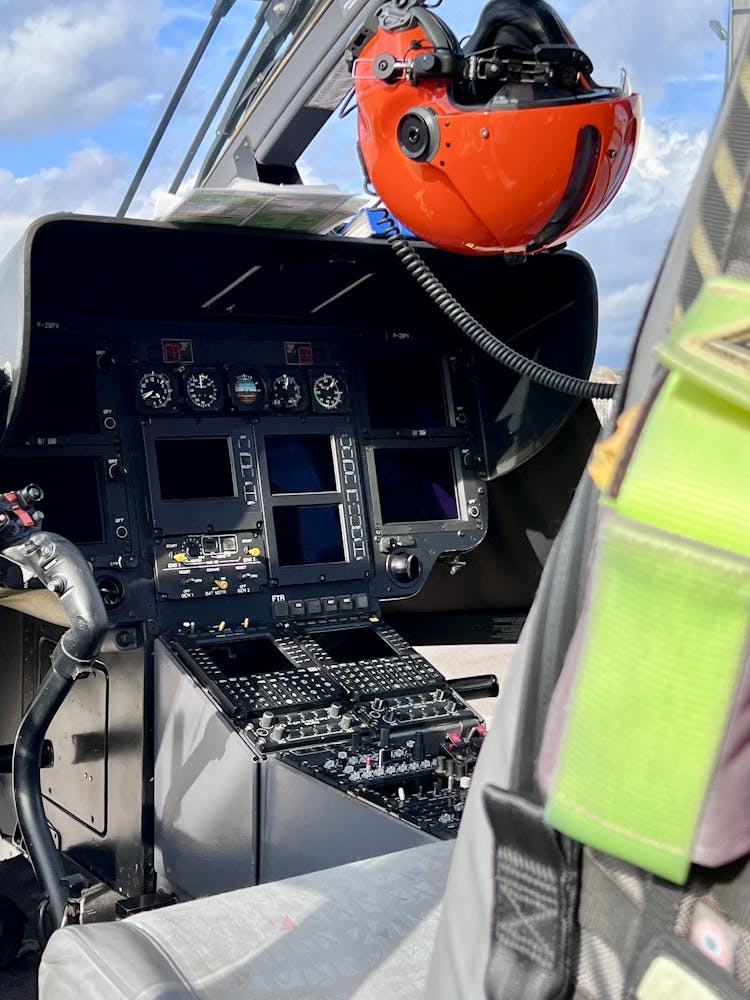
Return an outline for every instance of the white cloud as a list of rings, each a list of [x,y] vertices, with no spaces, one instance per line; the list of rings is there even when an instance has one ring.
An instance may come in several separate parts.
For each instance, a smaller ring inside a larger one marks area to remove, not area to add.
[[[636,222],[647,216],[670,214],[683,204],[707,142],[707,132],[689,133],[669,122],[657,122],[654,126],[644,121],[634,163],[622,189],[613,205],[602,218],[601,226],[620,226],[625,222]]]
[[[645,281],[631,284],[623,288],[618,289],[602,296],[600,300],[600,312],[602,316],[613,320],[631,315],[634,307],[641,307],[652,286],[652,281]]]
[[[709,28],[709,19],[727,20],[727,0],[657,0],[631,0],[603,5],[601,0],[582,0],[567,21],[578,43],[590,55],[595,66],[595,78],[604,85],[617,83],[620,66],[627,68],[637,90],[650,100],[659,100],[665,80],[687,75],[691,81],[705,70],[705,60],[718,53],[723,57],[722,47]]]
[[[88,147],[72,154],[62,167],[47,168],[26,177],[17,177],[7,170],[0,170],[0,257],[16,242],[30,222],[42,215],[64,211],[96,215],[113,213],[116,209],[123,190],[126,167],[121,159],[113,156],[96,147]]]
[[[15,141],[70,125],[88,127],[104,120],[124,104],[148,92],[161,71],[156,40],[163,21],[160,0],[71,0],[61,3],[33,1],[29,3],[6,3],[0,30],[0,134]]]

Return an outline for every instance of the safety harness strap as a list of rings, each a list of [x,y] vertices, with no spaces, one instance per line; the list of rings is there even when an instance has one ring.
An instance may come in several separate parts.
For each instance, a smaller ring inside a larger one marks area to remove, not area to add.
[[[494,832],[496,847],[494,871],[495,901],[493,920],[493,939],[486,983],[489,1000],[562,1000],[568,993],[575,955],[575,927],[578,896],[580,845],[559,835],[542,821],[542,808],[497,787],[489,786],[484,789],[485,807]]]
[[[750,284],[723,277],[709,282],[660,355],[673,369],[653,405],[616,496],[605,498],[589,588],[589,601],[568,654],[542,751],[542,782],[548,789],[547,820],[564,833],[681,884],[687,876],[704,804],[718,761],[747,654],[750,616],[750,381],[740,369],[744,361],[750,374],[750,350],[743,346],[750,335]],[[750,843],[730,843],[718,863],[730,861]]]

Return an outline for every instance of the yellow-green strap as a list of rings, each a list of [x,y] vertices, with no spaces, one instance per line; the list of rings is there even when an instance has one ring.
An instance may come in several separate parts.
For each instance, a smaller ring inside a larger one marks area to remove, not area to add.
[[[561,746],[547,804],[547,820],[564,833],[679,883],[686,879],[692,847],[746,654],[750,619],[750,396],[734,355],[732,373],[726,372],[726,351],[705,345],[721,341],[736,345],[750,328],[750,284],[723,278],[707,285],[661,356],[672,369],[642,431],[617,497],[605,499],[589,592],[589,605],[578,636],[579,660]],[[719,361],[705,359],[706,353],[719,355]]]

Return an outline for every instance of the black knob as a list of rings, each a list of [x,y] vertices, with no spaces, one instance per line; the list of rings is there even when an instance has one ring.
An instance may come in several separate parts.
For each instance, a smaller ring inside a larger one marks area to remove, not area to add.
[[[389,554],[386,561],[386,568],[391,577],[399,584],[406,585],[416,582],[420,576],[422,568],[420,558],[415,554],[401,550]]]
[[[44,493],[39,485],[32,483],[22,489],[18,490],[17,495],[23,502],[33,504],[40,502],[44,498]]]
[[[373,60],[373,72],[375,77],[385,82],[392,83],[399,79],[403,73],[401,67],[397,67],[395,57],[388,53],[384,53]]]
[[[97,580],[97,586],[101,595],[104,605],[107,610],[113,610],[117,608],[122,604],[125,594],[122,583],[116,578],[112,576],[103,576]]]
[[[413,73],[416,79],[426,76],[437,76],[441,74],[443,69],[440,57],[434,53],[422,53],[415,58],[413,65]]]
[[[121,481],[127,476],[127,469],[118,461],[110,464],[108,468],[108,475],[111,480],[117,482]]]

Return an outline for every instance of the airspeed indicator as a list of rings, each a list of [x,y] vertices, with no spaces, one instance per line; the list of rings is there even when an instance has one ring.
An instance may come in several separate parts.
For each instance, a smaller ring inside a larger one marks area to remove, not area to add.
[[[222,408],[224,394],[220,376],[214,369],[198,368],[187,371],[184,376],[184,383],[185,395],[189,406],[196,411],[216,411]]]

